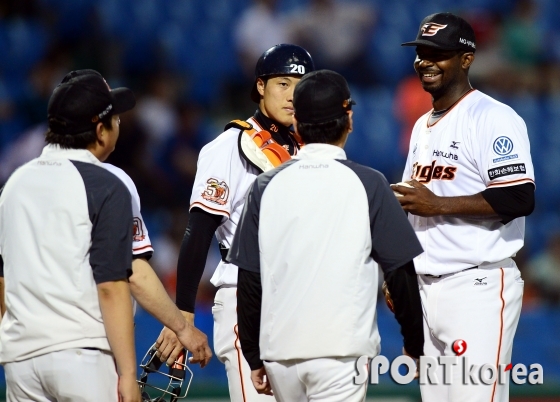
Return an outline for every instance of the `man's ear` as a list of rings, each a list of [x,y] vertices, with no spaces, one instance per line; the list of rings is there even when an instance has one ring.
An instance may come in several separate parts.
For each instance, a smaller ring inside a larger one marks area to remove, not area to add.
[[[353,130],[353,111],[351,110],[349,110],[347,111],[349,119],[348,120],[348,133],[351,133]]]
[[[258,92],[261,95],[259,96],[264,96],[264,92],[266,84],[264,80],[261,78],[257,78],[256,84]]]
[[[97,141],[100,145],[104,145],[106,132],[104,125],[100,122],[99,122],[96,127],[96,131]]]
[[[475,58],[475,56],[473,52],[467,52],[462,55],[461,64],[461,65],[463,69],[468,69],[472,64]]]

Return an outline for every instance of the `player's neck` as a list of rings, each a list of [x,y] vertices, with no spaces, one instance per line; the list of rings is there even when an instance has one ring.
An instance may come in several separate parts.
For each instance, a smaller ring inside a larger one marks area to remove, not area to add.
[[[448,109],[455,105],[464,95],[473,89],[468,81],[463,84],[455,87],[451,88],[443,94],[432,94],[433,98],[432,104],[435,112],[443,111]]]

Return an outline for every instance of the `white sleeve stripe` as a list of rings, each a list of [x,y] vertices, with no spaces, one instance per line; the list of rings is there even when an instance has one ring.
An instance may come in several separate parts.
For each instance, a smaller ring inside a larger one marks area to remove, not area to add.
[[[148,250],[144,250],[148,248],[152,250],[153,252],[153,248],[151,244],[143,246],[142,247],[134,248],[133,247],[133,252],[136,252],[142,250],[142,251],[146,251]]]
[[[207,212],[214,214],[222,215],[228,218],[230,217],[230,214],[226,211],[221,210],[212,208],[205,205],[205,204],[199,202],[195,202],[193,203],[192,203],[189,209],[190,210],[195,206],[200,208],[206,211]]]
[[[489,184],[488,187],[504,186],[508,186],[514,184],[515,182],[515,184],[523,182],[530,182],[534,184],[535,186],[534,180],[533,180],[529,178],[522,178],[524,179],[519,179],[510,181],[500,182],[494,182]]]

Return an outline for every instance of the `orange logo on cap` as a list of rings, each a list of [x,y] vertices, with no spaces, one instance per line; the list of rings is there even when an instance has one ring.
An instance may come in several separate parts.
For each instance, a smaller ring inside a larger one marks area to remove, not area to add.
[[[447,25],[443,25],[431,22],[424,24],[421,29],[422,31],[422,36],[434,36],[438,31],[447,27]]]

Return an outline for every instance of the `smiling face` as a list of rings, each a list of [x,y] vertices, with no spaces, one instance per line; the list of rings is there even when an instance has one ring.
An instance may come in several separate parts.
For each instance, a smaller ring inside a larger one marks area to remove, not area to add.
[[[287,127],[292,124],[292,117],[294,113],[293,102],[293,94],[295,86],[302,78],[298,76],[277,76],[268,79],[266,82],[262,79],[257,79],[257,89],[261,97],[259,105],[264,115]]]
[[[417,46],[416,50],[417,56],[414,62],[414,67],[420,79],[424,90],[430,93],[435,100],[453,93],[468,84],[468,70],[474,58],[474,53],[454,50],[450,51],[437,49],[426,46]]]

